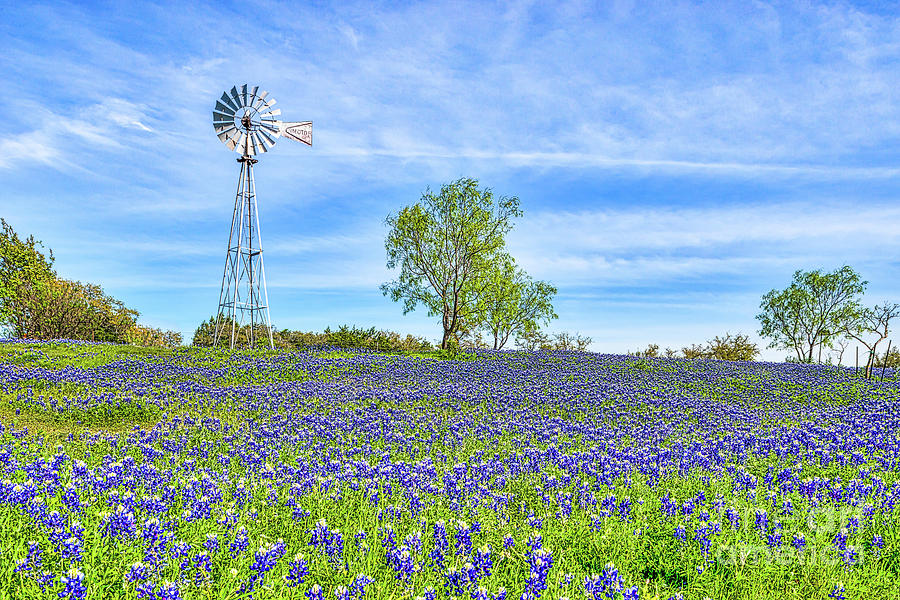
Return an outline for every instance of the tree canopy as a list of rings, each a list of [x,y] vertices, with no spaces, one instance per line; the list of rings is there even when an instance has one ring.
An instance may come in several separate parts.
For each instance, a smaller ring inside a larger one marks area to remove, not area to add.
[[[59,277],[53,268],[54,257],[51,249],[44,253],[42,243],[32,236],[22,239],[6,221],[0,218],[0,323],[13,337],[27,339],[70,339],[120,343],[134,343],[148,345],[180,345],[182,336],[176,332],[165,332],[136,324],[139,312],[129,308],[121,301],[105,293],[100,285],[68,280]]]
[[[382,284],[381,291],[395,301],[403,301],[404,315],[422,304],[431,316],[440,316],[443,330],[441,348],[446,349],[461,330],[478,326],[482,321],[485,305],[482,299],[487,289],[493,284],[494,265],[504,262],[505,234],[512,229],[512,219],[522,215],[518,197],[495,197],[489,188],[479,189],[477,179],[463,178],[442,186],[439,195],[426,190],[417,203],[387,217],[386,224],[390,229],[385,242],[388,269],[401,269],[396,280]]]
[[[533,280],[517,265],[510,255],[503,255],[487,274],[488,282],[480,298],[480,323],[492,337],[494,350],[502,349],[512,336],[535,330],[557,317],[552,305],[552,299],[558,290],[547,282]]]
[[[867,284],[851,267],[846,265],[830,273],[824,273],[820,270],[806,272],[801,270],[795,271],[791,285],[783,290],[772,290],[763,296],[760,305],[761,313],[756,316],[761,325],[760,336],[771,339],[769,346],[793,350],[800,362],[813,362],[816,347],[829,346],[843,331],[846,322],[855,320],[861,311],[859,300]]]

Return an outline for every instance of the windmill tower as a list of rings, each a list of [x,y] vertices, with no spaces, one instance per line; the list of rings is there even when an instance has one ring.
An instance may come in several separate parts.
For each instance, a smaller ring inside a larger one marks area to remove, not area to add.
[[[257,86],[250,88],[245,84],[222,94],[213,111],[213,123],[217,136],[231,150],[240,152],[240,172],[220,294],[215,328],[214,347],[226,336],[230,335],[230,348],[234,349],[236,339],[244,325],[249,325],[247,342],[252,349],[256,340],[258,327],[264,325],[267,333],[269,349],[274,347],[272,337],[260,233],[253,166],[258,162],[253,156],[265,152],[274,145],[279,135],[312,146],[312,122],[284,122],[280,120],[281,109],[272,109],[277,102]]]

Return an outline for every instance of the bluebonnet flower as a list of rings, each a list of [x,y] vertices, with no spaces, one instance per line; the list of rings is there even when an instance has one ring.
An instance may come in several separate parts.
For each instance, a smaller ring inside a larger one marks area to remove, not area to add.
[[[457,529],[454,537],[455,543],[455,551],[457,555],[464,556],[471,554],[472,550],[471,530],[468,524],[460,520],[457,524]]]
[[[442,520],[435,523],[433,527],[433,534],[434,546],[429,556],[431,560],[433,569],[438,572],[442,572],[444,569],[445,556],[449,546],[448,536],[445,522]]]
[[[38,542],[34,541],[30,541],[26,557],[18,563],[14,569],[14,572],[31,571],[37,572],[42,567],[42,550]]]
[[[134,562],[131,566],[128,572],[125,576],[126,581],[133,583],[141,581],[146,581],[149,575],[149,572],[146,566],[141,562]]]
[[[238,528],[238,530],[233,541],[230,543],[229,547],[232,558],[236,558],[240,554],[244,552],[249,546],[249,539],[247,535],[247,531],[244,527]]]
[[[487,589],[482,586],[477,586],[472,590],[471,595],[471,600],[489,600],[489,595]]]
[[[323,595],[322,588],[318,584],[314,584],[306,593],[307,600],[322,600]]]
[[[160,585],[156,595],[158,600],[180,600],[181,597],[179,589],[176,583],[167,581]]]
[[[289,564],[288,569],[289,571],[285,578],[291,588],[302,585],[305,578],[309,573],[308,564],[303,554],[298,553]]]
[[[842,551],[846,549],[848,537],[848,530],[845,528],[841,528],[835,535],[833,539],[833,544],[837,550]]]
[[[781,512],[785,515],[792,515],[794,510],[793,504],[790,499],[785,499],[782,504]]]
[[[40,573],[37,577],[37,581],[42,592],[53,588],[55,583],[56,574],[50,571],[45,570]]]
[[[82,600],[86,597],[87,589],[84,583],[84,573],[73,567],[66,576],[62,577],[61,582],[64,589],[57,593],[59,598],[69,600]]]
[[[284,542],[280,540],[262,545],[254,555],[254,560],[250,567],[251,575],[247,581],[242,584],[242,591],[248,591],[254,589],[274,566],[280,558],[284,556],[286,549]]]
[[[884,547],[884,541],[882,536],[877,535],[873,535],[871,542],[871,545],[875,550],[876,557],[880,554],[880,550]]]
[[[620,592],[628,600],[637,600],[638,596],[638,590],[636,586],[625,589],[618,571],[612,563],[608,563],[604,568],[600,576],[595,573],[591,576],[585,578],[584,583],[585,590],[587,595],[590,600],[615,600]]]
[[[359,573],[350,585],[350,594],[353,599],[358,600],[362,599],[365,594],[365,588],[375,580],[364,574]]]
[[[765,534],[768,528],[768,515],[765,509],[757,509],[755,513],[755,526],[761,534]]]
[[[540,597],[542,593],[547,587],[547,578],[553,564],[553,558],[551,552],[545,549],[537,549],[527,555],[530,568],[529,575],[525,582],[525,590],[522,597],[528,600],[534,600]]]
[[[63,559],[73,562],[81,562],[83,559],[83,540],[75,536],[71,536],[60,543],[60,554]]]
[[[408,549],[405,546],[401,548],[394,547],[388,550],[387,556],[387,560],[389,564],[393,569],[397,578],[407,583],[411,578],[415,569],[415,563]]]
[[[626,496],[619,502],[618,511],[621,520],[626,521],[630,520],[631,516],[632,502],[630,497]]]
[[[845,600],[844,594],[845,590],[843,584],[839,583],[834,585],[834,589],[830,592],[829,597],[834,600]]]
[[[733,529],[735,530],[739,529],[740,525],[740,517],[738,513],[733,508],[729,507],[726,511],[725,514]]]
[[[137,532],[137,525],[134,513],[124,505],[119,505],[114,511],[101,514],[101,532],[104,537],[119,538],[127,539],[135,536]]]
[[[479,578],[490,576],[493,565],[490,546],[485,544],[476,551],[474,559],[474,566]]]
[[[514,538],[510,535],[505,535],[504,538],[503,545],[504,543],[504,548],[509,549],[510,549],[514,548],[515,544]]]
[[[421,552],[422,548],[422,543],[421,532],[417,531],[411,533],[405,537],[403,542],[405,546],[409,548],[412,553],[417,553]]]
[[[450,568],[443,573],[444,581],[444,586],[448,594],[458,596],[462,594],[466,587],[468,582],[464,572],[455,568]]]

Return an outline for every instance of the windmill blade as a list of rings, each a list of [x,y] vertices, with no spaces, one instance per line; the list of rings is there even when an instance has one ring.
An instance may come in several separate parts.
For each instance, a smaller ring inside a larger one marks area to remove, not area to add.
[[[221,100],[216,102],[216,105],[214,111],[217,111],[223,114],[232,116],[232,118],[236,111],[231,106],[224,103]]]
[[[262,107],[266,104],[265,99],[268,95],[268,91],[261,91],[257,97],[257,103],[254,107],[258,112],[262,112]]]
[[[266,141],[270,147],[275,145],[277,136],[270,136],[267,131],[261,128],[258,132],[258,135]]]
[[[220,132],[217,136],[223,143],[227,143],[232,136],[238,131],[235,127],[230,128],[232,129],[227,129]]]
[[[224,112],[218,110],[214,110],[212,114],[214,120],[223,121],[231,121],[234,117],[234,113],[230,113]]]
[[[248,99],[248,87],[246,83],[241,86],[241,97],[243,102],[241,106],[247,107],[250,103]]]
[[[233,101],[236,106],[236,110],[239,110],[242,106],[241,98],[236,86],[233,86],[230,91]]]
[[[270,119],[276,118],[281,115],[281,109],[275,109],[261,115],[260,119],[268,120],[272,120]]]
[[[235,137],[231,137],[233,138],[230,138],[225,142],[227,147],[231,150],[235,150],[235,149],[238,145],[238,139]]]
[[[276,139],[281,136],[280,123],[281,122],[277,122],[270,125],[265,123],[261,124],[260,131],[265,131],[266,135]]]
[[[227,105],[232,110],[232,114],[237,111],[238,107],[234,102],[232,98],[230,98],[227,92],[223,92],[222,96],[220,101]],[[219,103],[217,101],[217,108]]]
[[[275,145],[277,141],[276,136],[270,135],[267,131],[261,130],[257,133],[259,133],[260,137],[266,142],[267,148],[271,148]]]
[[[216,127],[215,130],[217,136],[220,140],[225,141],[222,137],[223,133],[226,137],[231,137],[237,130],[233,125],[229,127]]]
[[[283,122],[281,126],[281,135],[286,138],[301,142],[308,145],[312,146],[312,122]]]
[[[257,93],[259,89],[259,86],[254,86],[250,92],[249,95],[249,101],[248,106],[252,106],[256,104],[257,98]]]
[[[265,142],[259,134],[260,133],[256,132],[253,137],[255,143],[258,150],[263,153],[267,152],[268,148],[266,146]]]
[[[273,107],[277,104],[276,100],[271,98],[265,102],[257,111],[261,113],[266,113],[272,111]],[[280,110],[281,109],[275,109]]]
[[[267,151],[264,145],[261,141],[257,134],[254,132],[251,136],[251,142],[253,145],[256,153],[262,153]]]

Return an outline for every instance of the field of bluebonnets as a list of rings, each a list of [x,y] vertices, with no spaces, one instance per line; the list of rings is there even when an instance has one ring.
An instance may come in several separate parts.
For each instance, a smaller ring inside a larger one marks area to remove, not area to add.
[[[900,476],[900,383],[889,369],[883,381],[854,378],[853,369],[809,365],[656,359],[577,353],[480,353],[460,359],[329,351],[217,353],[201,349],[157,350],[75,343],[0,343],[0,554],[0,597],[193,599],[276,598],[347,600],[470,598],[474,600],[660,598],[900,598]]]

